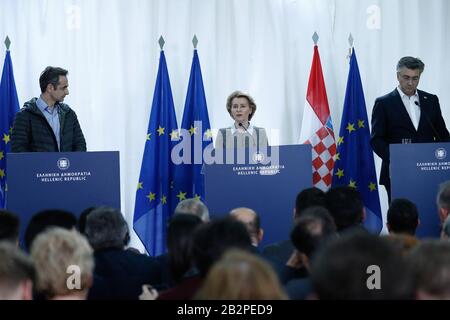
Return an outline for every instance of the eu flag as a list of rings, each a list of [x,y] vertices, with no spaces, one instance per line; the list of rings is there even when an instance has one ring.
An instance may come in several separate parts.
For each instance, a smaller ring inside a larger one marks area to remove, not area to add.
[[[379,233],[382,228],[382,219],[373,153],[370,143],[370,135],[365,100],[355,51],[354,48],[350,58],[350,68],[348,78],[342,118],[340,132],[337,142],[338,145],[334,170],[333,186],[339,186],[346,185],[357,189],[360,193],[363,199],[366,212],[365,226],[370,231],[374,233]]]
[[[4,62],[2,76],[0,84],[0,134],[1,138],[0,145],[0,208],[5,208],[6,204],[6,188],[7,184],[6,177],[6,153],[10,152],[10,137],[15,116],[19,109],[19,103],[14,79],[12,62],[9,49],[7,50]]]
[[[141,169],[136,194],[133,227],[149,254],[153,256],[160,255],[166,251],[166,236],[167,222],[174,209],[175,200],[172,196],[174,165],[171,159],[171,151],[178,139],[178,131],[176,117],[168,72],[164,53],[161,49],[159,65],[152,105]]]
[[[194,52],[184,110],[181,128],[181,140],[178,151],[175,155],[184,160],[176,166],[175,171],[174,196],[180,201],[189,198],[195,198],[204,201],[205,192],[203,168],[203,152],[206,147],[212,143],[212,138],[206,100],[203,83],[199,58],[196,49]]]

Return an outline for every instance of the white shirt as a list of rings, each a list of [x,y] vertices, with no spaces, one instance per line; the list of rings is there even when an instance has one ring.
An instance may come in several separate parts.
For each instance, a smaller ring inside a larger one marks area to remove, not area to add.
[[[417,91],[417,89],[413,96],[409,97],[405,94],[403,92],[398,86],[397,89],[399,93],[403,103],[416,130],[418,130],[418,127],[421,113],[419,105],[419,97]]]
[[[249,126],[246,131],[251,135],[253,134],[253,127],[249,122]],[[232,135],[234,135],[238,129],[234,126],[236,125],[234,124],[230,127]],[[242,127],[244,130],[245,131],[244,127]]]

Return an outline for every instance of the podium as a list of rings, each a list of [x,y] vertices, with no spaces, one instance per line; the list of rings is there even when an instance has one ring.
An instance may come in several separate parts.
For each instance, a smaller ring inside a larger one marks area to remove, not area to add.
[[[289,239],[290,231],[293,225],[293,211],[297,194],[303,189],[312,187],[311,145],[287,145],[285,146],[269,147],[266,153],[262,152],[250,154],[245,157],[245,163],[230,163],[205,165],[205,201],[212,217],[226,215],[231,210],[237,207],[247,207],[256,211],[261,218],[261,226],[264,230],[264,237],[261,246],[278,241]],[[271,163],[264,163],[264,158],[272,157]],[[247,154],[253,152],[246,149]]]
[[[72,152],[62,153],[56,152],[34,153],[7,153],[7,176],[8,180],[7,203],[7,209],[17,213],[20,218],[20,238],[21,244],[27,226],[33,214],[45,209],[62,209],[72,212],[77,216],[88,207],[104,205],[120,209],[120,178],[119,152]]]
[[[437,194],[439,189],[439,184],[450,179],[450,143],[415,143],[413,144],[394,144],[390,145],[391,171],[391,187],[392,199],[399,198],[405,198],[410,200],[415,203],[418,209],[420,222],[416,235],[420,238],[437,238],[440,234],[440,223],[436,201]]]

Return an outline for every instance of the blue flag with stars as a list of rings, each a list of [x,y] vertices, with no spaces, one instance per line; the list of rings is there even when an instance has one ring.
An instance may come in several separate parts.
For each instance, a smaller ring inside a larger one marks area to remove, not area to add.
[[[175,171],[175,177],[174,192],[179,201],[189,198],[195,198],[204,201],[205,193],[205,187],[203,169],[203,152],[206,147],[211,144],[212,138],[206,100],[203,83],[200,63],[197,50],[194,50],[194,52],[184,110],[181,128],[181,143],[184,147],[179,154],[185,161],[176,166]]]
[[[382,219],[373,153],[370,143],[370,135],[365,101],[355,50],[353,49],[350,59],[350,65],[340,131],[338,142],[337,152],[332,186],[349,186],[357,189],[362,196],[366,212],[365,227],[370,231],[374,233],[379,233],[382,228]]]
[[[166,231],[168,221],[173,212],[175,201],[172,196],[172,190],[174,166],[171,156],[172,149],[178,139],[178,130],[170,82],[164,52],[161,50],[158,70],[145,146],[136,194],[133,224],[134,230],[144,245],[148,253],[153,256],[161,255],[166,252]]]
[[[0,84],[0,133],[1,137],[0,146],[0,208],[6,208],[6,191],[7,187],[6,174],[6,153],[10,152],[10,137],[15,116],[19,109],[19,103],[15,83],[11,58],[9,49],[7,50],[4,62],[1,81]]]

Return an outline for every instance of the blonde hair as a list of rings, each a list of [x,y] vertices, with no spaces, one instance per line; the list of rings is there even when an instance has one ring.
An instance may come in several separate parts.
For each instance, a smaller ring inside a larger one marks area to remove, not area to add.
[[[55,227],[48,230],[37,237],[33,243],[31,249],[31,256],[34,261],[36,270],[37,277],[36,286],[38,291],[46,295],[47,299],[52,297],[72,294],[77,290],[79,292],[88,290],[91,284],[94,265],[93,251],[88,242],[81,234],[74,230],[69,231],[61,228]],[[73,265],[79,267],[81,271],[80,280],[80,289],[69,289],[67,282],[68,278],[71,274],[68,267]]]
[[[231,116],[232,100],[235,98],[245,98],[248,100],[250,109],[252,110],[251,114],[249,116],[249,121],[252,119],[256,111],[257,107],[255,102],[253,98],[248,94],[244,93],[240,91],[235,91],[229,95],[227,99],[226,106],[227,110]]]
[[[261,259],[254,255],[238,249],[231,249],[225,253],[223,257],[212,267],[196,297],[197,299],[220,300],[286,300],[287,296],[282,287],[275,273],[269,265]]]

